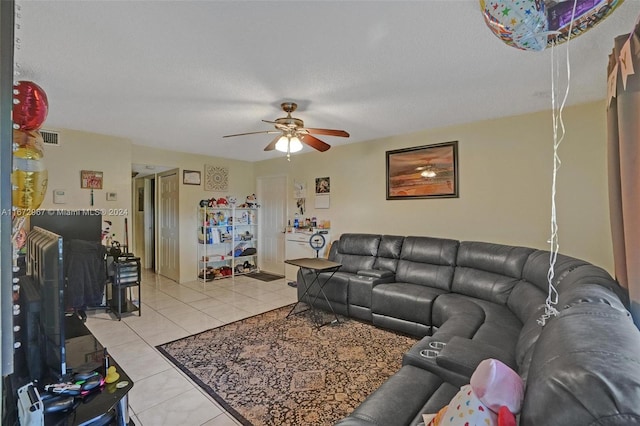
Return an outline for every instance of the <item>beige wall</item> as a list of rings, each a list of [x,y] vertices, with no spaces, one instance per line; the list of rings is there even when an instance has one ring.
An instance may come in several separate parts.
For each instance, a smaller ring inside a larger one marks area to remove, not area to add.
[[[241,199],[255,192],[255,180],[252,164],[247,162],[157,149],[135,145],[127,139],[66,129],[58,129],[48,128],[60,132],[61,146],[45,146],[45,163],[48,170],[49,180],[46,196],[40,208],[72,210],[79,209],[99,209],[108,212],[105,218],[113,222],[112,232],[116,234],[116,239],[124,243],[124,217],[128,219],[128,232],[129,244],[133,245],[134,234],[131,171],[132,163],[152,164],[180,169],[179,179],[182,179],[182,170],[199,170],[204,173],[204,164],[209,164],[229,167],[229,191],[224,193],[204,192],[204,186],[180,185],[180,282],[195,280],[197,271],[196,252],[197,231],[196,218],[196,207],[201,199],[231,195]],[[80,188],[80,170],[103,171],[104,184],[102,190],[94,190],[94,206],[90,206],[90,190]],[[65,189],[67,200],[66,204],[53,204],[53,189]],[[106,192],[117,192],[117,201],[106,201]]]
[[[324,153],[293,155],[290,162],[282,158],[255,163],[255,177],[286,173],[292,186],[294,180],[306,182],[308,189],[306,217],[331,220],[333,238],[345,232],[369,232],[405,235],[421,235],[518,245],[547,249],[550,229],[552,158],[553,137],[550,111],[486,121],[335,147]],[[566,109],[564,115],[567,135],[559,149],[562,165],[558,177],[557,203],[560,252],[587,260],[612,271],[613,264],[608,211],[606,164],[606,127],[604,103],[596,102]],[[459,199],[385,200],[385,150],[459,140]],[[331,177],[331,207],[327,210],[314,210],[314,178],[324,176]],[[289,190],[289,214],[293,216],[296,201]]]
[[[102,218],[113,222],[111,231],[116,234],[115,239],[124,243],[124,219],[131,221],[130,201],[131,197],[131,142],[127,139],[65,129],[47,129],[59,131],[60,146],[45,145],[45,162],[48,172],[48,185],[46,195],[40,209],[55,209],[70,210],[97,209],[105,212]],[[91,191],[80,187],[80,170],[103,171],[103,190],[94,190],[94,204],[91,206]],[[66,204],[53,204],[53,189],[63,189],[66,193]],[[106,201],[106,192],[116,192],[117,201]],[[129,237],[131,243],[131,233]]]
[[[196,207],[201,199],[232,195],[240,200],[255,191],[256,177],[287,174],[290,183],[289,214],[294,217],[293,181],[304,181],[308,188],[306,217],[331,220],[334,239],[344,232],[371,232],[405,235],[422,235],[548,248],[551,188],[552,144],[551,112],[538,113],[467,124],[336,147],[324,153],[293,155],[289,163],[284,157],[255,163],[150,148],[136,145],[126,139],[61,129],[61,147],[46,147],[45,158],[49,174],[49,184],[43,208],[84,209],[91,207],[89,191],[80,189],[80,169],[98,170],[104,172],[104,189],[94,192],[94,208],[123,209],[128,212],[130,245],[133,239],[131,163],[152,164],[184,170],[204,170],[204,164],[225,165],[230,169],[230,187],[227,193],[204,192],[204,186],[180,185],[180,282],[196,279]],[[565,109],[567,136],[560,148],[562,166],[558,178],[557,206],[561,252],[587,260],[612,271],[613,265],[608,212],[604,106],[602,101]],[[385,150],[459,140],[459,199],[385,200]],[[331,208],[314,210],[314,178],[331,177]],[[67,205],[53,205],[52,189],[66,189]],[[115,238],[124,238],[124,215],[113,218]],[[117,192],[118,201],[106,201],[106,191]]]

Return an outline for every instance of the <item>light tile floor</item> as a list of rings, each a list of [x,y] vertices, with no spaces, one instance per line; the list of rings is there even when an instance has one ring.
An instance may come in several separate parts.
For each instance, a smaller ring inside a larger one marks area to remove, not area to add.
[[[155,346],[283,306],[296,301],[296,289],[287,285],[285,279],[269,282],[264,282],[243,276],[204,283],[197,281],[180,284],[148,271],[143,271],[141,286],[142,315],[138,317],[137,313],[125,314],[120,322],[113,315],[102,311],[89,312],[86,325],[135,383],[129,395],[130,416],[136,425],[153,426],[165,425],[170,426],[234,426],[239,424],[207,394],[157,351]]]

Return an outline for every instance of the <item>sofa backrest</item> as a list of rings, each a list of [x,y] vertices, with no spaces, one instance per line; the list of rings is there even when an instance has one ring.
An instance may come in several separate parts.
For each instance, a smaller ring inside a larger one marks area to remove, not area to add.
[[[373,269],[381,237],[380,235],[368,234],[346,233],[348,234],[342,234],[338,242],[336,250],[331,249],[329,259],[340,263],[343,265],[340,270],[342,272],[348,272],[355,273],[360,270]]]
[[[536,250],[529,255],[523,270],[523,278],[536,286],[543,291],[546,295],[548,291],[548,280],[547,276],[550,262],[550,251]],[[579,266],[590,265],[585,261],[560,254],[558,254],[556,260],[554,270],[554,285],[564,278],[564,276]]]
[[[396,271],[396,282],[410,283],[429,286],[449,291],[450,292],[459,242],[455,240],[438,238],[409,236],[404,238],[400,257]]]
[[[530,248],[512,246],[481,242],[470,242],[466,241],[460,243],[458,251],[452,287],[453,292],[505,305],[513,288],[521,280],[523,268],[529,256],[534,250]]]
[[[555,317],[551,318],[544,327],[532,352],[530,363],[524,367],[529,371],[519,371],[526,380],[525,396],[520,418],[520,426],[550,425],[555,426],[594,425],[640,425],[640,332],[635,326],[627,310],[606,303],[576,297]],[[598,292],[601,296],[610,291],[599,285]]]
[[[395,273],[401,253],[403,243],[405,237],[403,236],[382,235],[379,245],[373,269],[390,271]]]
[[[585,284],[602,286],[608,290],[607,294],[609,300],[622,303],[627,309],[629,306],[629,297],[628,292],[619,285],[617,281],[613,279],[609,273],[603,269],[597,266],[590,264],[575,267],[569,272],[563,275],[562,279],[557,282],[556,286],[561,298],[564,293],[569,291],[574,288],[579,287],[583,287]],[[563,304],[559,303],[560,307]]]
[[[529,350],[534,346],[542,331],[542,327],[538,323],[545,310],[546,299],[549,293],[548,275],[550,259],[550,251],[535,250],[528,258],[523,270],[523,279],[512,290],[508,303],[510,310],[516,314],[523,324],[516,349],[516,363],[526,371],[531,356]],[[603,269],[582,260],[559,254],[556,260],[554,271],[553,283],[558,293],[558,303],[554,306],[559,312],[573,305],[575,300],[592,301],[595,295],[610,305],[624,309],[625,304],[628,300],[624,291],[612,277]],[[602,286],[604,293],[593,286]]]

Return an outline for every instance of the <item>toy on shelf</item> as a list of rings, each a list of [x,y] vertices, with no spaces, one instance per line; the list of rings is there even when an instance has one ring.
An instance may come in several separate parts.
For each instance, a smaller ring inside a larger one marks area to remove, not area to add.
[[[237,206],[237,207],[242,208],[259,208],[260,206],[257,201],[256,194],[252,194],[247,196],[245,202]]]

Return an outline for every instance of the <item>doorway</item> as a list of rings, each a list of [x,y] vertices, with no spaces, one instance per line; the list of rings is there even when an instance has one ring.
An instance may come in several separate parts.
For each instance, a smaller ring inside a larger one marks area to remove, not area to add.
[[[144,177],[135,179],[133,190],[134,197],[132,206],[134,206],[133,225],[134,234],[133,245],[133,251],[141,260],[142,267],[146,269],[150,269],[156,272],[155,251],[155,238],[156,234],[155,219],[155,175],[149,175]]]
[[[136,256],[140,257],[142,266],[146,269],[150,269],[158,273],[159,246],[158,242],[159,234],[157,227],[158,221],[158,195],[157,191],[159,176],[165,172],[176,169],[174,167],[146,164],[132,163],[132,206],[133,234],[132,249]]]
[[[259,177],[257,180],[257,189],[256,193],[261,206],[260,212],[259,241],[259,246],[258,250],[259,256],[259,264],[261,269],[275,274],[284,275],[285,269],[284,263],[285,257],[285,247],[284,232],[286,223],[287,207],[287,176],[273,176],[271,177]]]

